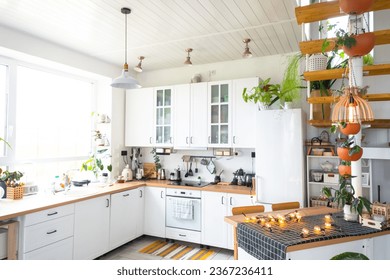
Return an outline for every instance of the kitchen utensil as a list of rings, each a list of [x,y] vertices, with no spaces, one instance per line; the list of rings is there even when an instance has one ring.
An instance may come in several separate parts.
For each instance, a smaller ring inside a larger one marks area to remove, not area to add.
[[[202,164],[200,165],[208,165],[209,163],[209,161],[207,159],[203,158],[200,163]]]
[[[197,164],[197,160],[195,158],[195,173],[198,173],[199,172]]]
[[[188,171],[188,162],[186,162],[186,170],[185,177],[188,177],[189,176]]]
[[[161,180],[165,180],[166,179],[165,170],[166,169],[160,169],[161,174],[160,172],[160,178]]]
[[[247,173],[246,173],[244,177],[245,178],[244,181],[245,186],[252,188],[252,178],[256,177],[255,176],[255,174]]]
[[[214,164],[212,160],[210,160],[207,166],[207,170],[211,173],[209,174],[215,174],[216,170],[215,164]]]
[[[188,176],[193,176],[194,175],[192,169],[192,160],[190,163],[190,168],[188,172]]]

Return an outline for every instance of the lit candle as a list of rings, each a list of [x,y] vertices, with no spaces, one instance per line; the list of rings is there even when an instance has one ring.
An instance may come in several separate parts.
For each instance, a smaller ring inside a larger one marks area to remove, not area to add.
[[[300,213],[296,213],[296,217],[299,223],[301,221],[302,217]]]
[[[257,220],[256,216],[252,216],[251,219],[252,222],[255,222]]]
[[[266,222],[265,218],[260,218],[260,223],[263,227],[264,226]]]
[[[318,226],[314,226],[314,229],[313,229],[316,234],[320,234],[321,232],[321,228]]]
[[[245,217],[245,222],[250,222],[250,218],[249,217]]]
[[[286,219],[282,218],[278,220],[279,225],[284,225],[285,224],[285,220]]]
[[[307,237],[309,234],[309,230],[307,228],[303,228],[301,233],[302,237]]]
[[[331,215],[325,215],[324,217],[326,222],[330,222],[332,219]]]
[[[271,223],[275,223],[276,219],[275,221],[275,218],[272,217],[270,220]]]
[[[266,223],[265,224],[266,228],[270,230],[271,231],[272,230],[271,227],[272,227],[270,223],[268,222]]]
[[[292,218],[295,218],[295,213],[291,213],[288,215]]]
[[[328,229],[330,229],[332,227],[331,223],[327,222],[325,224],[325,228]]]

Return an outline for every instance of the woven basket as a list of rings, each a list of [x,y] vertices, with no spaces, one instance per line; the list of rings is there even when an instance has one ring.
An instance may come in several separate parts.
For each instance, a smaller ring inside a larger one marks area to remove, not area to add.
[[[10,199],[21,199],[23,198],[23,194],[24,190],[23,186],[19,186],[17,187],[7,187],[7,198]]]
[[[327,67],[327,57],[322,54],[314,54],[310,56],[308,60],[308,71],[316,71],[325,70]]]
[[[323,206],[327,207],[329,203],[329,200],[327,199],[322,198],[318,197],[313,197],[310,199],[311,203],[311,207],[322,206]]]

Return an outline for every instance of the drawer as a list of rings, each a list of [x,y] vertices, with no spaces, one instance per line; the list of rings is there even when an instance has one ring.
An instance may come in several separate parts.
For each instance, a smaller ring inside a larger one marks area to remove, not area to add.
[[[196,243],[200,244],[201,242],[201,232],[174,228],[166,227],[166,238],[170,238],[172,239],[179,240]]]
[[[73,236],[65,239],[30,252],[23,254],[23,259],[26,260],[71,260],[73,257]]]
[[[323,182],[326,183],[332,183],[336,184],[339,183],[339,174],[333,173],[324,173]]]
[[[52,208],[24,216],[24,226],[28,226],[39,223],[51,220],[68,215],[73,214],[74,212],[74,204],[69,204],[63,206]]]
[[[70,215],[59,218],[51,220],[47,222],[37,224],[29,226],[24,228],[24,237],[23,241],[24,247],[24,253],[28,252],[58,241],[69,237],[73,236],[74,220],[74,215]]]

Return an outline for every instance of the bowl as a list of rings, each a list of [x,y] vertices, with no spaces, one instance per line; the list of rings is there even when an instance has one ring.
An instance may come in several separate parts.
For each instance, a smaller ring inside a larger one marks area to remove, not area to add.
[[[322,181],[323,173],[319,172],[313,172],[312,175],[314,182],[320,182]]]

